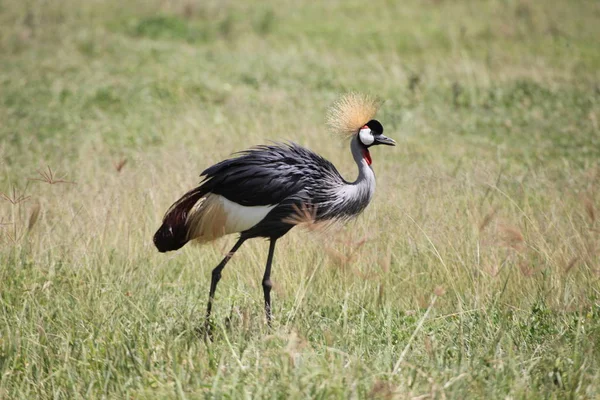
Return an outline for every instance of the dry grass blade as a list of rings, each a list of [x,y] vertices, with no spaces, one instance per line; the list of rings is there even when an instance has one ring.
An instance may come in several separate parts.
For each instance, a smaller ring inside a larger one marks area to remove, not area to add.
[[[482,232],[489,224],[492,221],[496,214],[496,209],[492,209],[484,218],[479,227],[479,232]]]
[[[41,177],[42,178],[28,178],[31,180],[38,181],[50,184],[64,183],[71,184],[75,184],[75,182],[62,179],[57,179],[54,174],[54,173],[50,167],[51,166],[47,166],[47,170],[41,170],[43,169],[36,170]]]
[[[384,399],[386,400],[394,398],[396,388],[389,382],[380,380],[376,380],[369,394],[369,398],[374,399]]]
[[[518,227],[507,224],[501,224],[499,228],[500,228],[500,237],[502,242],[505,246],[513,248],[517,250],[521,250],[521,246],[524,241],[524,237]]]
[[[518,265],[519,269],[523,276],[527,277],[531,277],[537,273],[543,270],[543,266],[542,268],[534,268],[530,265],[527,263],[523,261],[522,261],[518,263]]]
[[[13,222],[4,222],[4,218],[0,219],[0,227],[13,225],[15,223]]]
[[[299,226],[312,232],[317,231],[324,231],[331,227],[335,224],[335,221],[316,221],[317,213],[317,206],[315,205],[303,203],[301,206],[294,205],[292,206],[294,211],[291,215],[283,219],[282,222]]]
[[[339,267],[344,267],[348,265],[354,261],[356,257],[359,252],[358,251],[370,238],[368,235],[356,241],[346,240],[336,240],[349,248],[344,252],[338,250],[333,247],[328,243],[325,247],[325,251],[331,259],[333,264]],[[370,276],[366,276],[359,271],[356,271],[355,274],[366,280]]]
[[[114,163],[114,167],[117,172],[121,172],[121,171],[125,165],[126,165],[128,160],[125,158],[122,159],[118,161],[119,162]]]
[[[438,285],[434,288],[434,293],[437,297],[441,297],[445,295],[446,291],[446,290],[443,286],[439,285]]]
[[[311,225],[315,223],[317,210],[316,206],[309,204],[303,203],[300,207],[295,204],[292,205],[294,212],[293,214],[287,217],[282,220],[284,223],[288,223],[296,225],[301,225],[305,224],[307,225]]]
[[[565,274],[571,271],[572,269],[576,264],[579,260],[579,257],[574,257],[574,258],[570,260],[570,261],[567,265],[564,271],[565,273]]]
[[[594,205],[592,201],[589,197],[585,197],[583,200],[583,204],[591,223],[594,224],[596,219],[596,214]]]
[[[40,203],[36,203],[33,207],[30,214],[27,228],[28,232],[30,232],[38,221],[41,209]]]
[[[335,249],[330,247],[325,247],[325,251],[332,262],[333,265],[340,267],[346,265],[350,261],[350,257],[341,253],[341,252]]]
[[[17,189],[13,187],[12,192],[12,196],[9,196],[1,192],[0,193],[0,197],[9,202],[13,205],[16,205],[26,201],[31,197],[23,194],[17,194],[16,190]]]

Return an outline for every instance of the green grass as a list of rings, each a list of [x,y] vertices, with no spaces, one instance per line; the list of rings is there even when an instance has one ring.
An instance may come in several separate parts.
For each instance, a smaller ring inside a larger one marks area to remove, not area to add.
[[[595,1],[393,1],[268,2],[252,5],[240,2],[136,1],[31,1],[0,1],[0,297],[0,398],[598,398],[600,394],[600,54],[600,4]],[[215,342],[206,343],[194,333],[203,319],[211,270],[233,243],[234,237],[164,255],[155,251],[151,239],[164,211],[176,198],[197,183],[200,171],[232,153],[269,140],[295,140],[332,160],[349,180],[357,173],[345,145],[325,132],[325,111],[339,95],[353,89],[385,99],[379,118],[399,146],[372,151],[378,183],[375,198],[362,217],[327,236],[297,229],[278,242],[273,272],[275,328],[265,327],[261,282],[268,245],[258,240],[245,244],[225,269],[215,300]],[[46,183],[49,166],[57,183]]]

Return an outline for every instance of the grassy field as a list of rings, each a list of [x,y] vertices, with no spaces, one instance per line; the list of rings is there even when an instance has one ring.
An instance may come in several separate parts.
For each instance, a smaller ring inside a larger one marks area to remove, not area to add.
[[[182,0],[82,1],[2,0],[0,10],[0,398],[153,398],[419,398],[600,398],[600,3],[594,0],[390,1],[267,2],[263,3]],[[324,123],[327,109],[340,94],[352,90],[373,94],[385,101],[378,117],[399,146],[372,151],[378,183],[374,201],[359,219],[328,235],[295,229],[279,242],[273,267],[275,327],[267,329],[263,315],[261,281],[268,245],[260,240],[246,243],[225,269],[215,300],[215,342],[207,343],[194,333],[202,322],[212,269],[233,243],[233,236],[203,247],[189,245],[177,253],[158,254],[151,239],[168,205],[199,181],[199,172],[232,153],[269,140],[294,140],[332,160],[348,180],[357,175],[346,144],[327,133]]]

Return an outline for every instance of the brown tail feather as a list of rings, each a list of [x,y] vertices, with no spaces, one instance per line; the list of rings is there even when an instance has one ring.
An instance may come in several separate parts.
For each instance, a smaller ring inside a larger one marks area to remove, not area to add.
[[[194,206],[207,192],[199,187],[188,192],[172,205],[165,214],[162,225],[155,234],[153,240],[155,245],[160,252],[164,252],[176,250],[184,246],[189,241],[187,221],[189,212]]]

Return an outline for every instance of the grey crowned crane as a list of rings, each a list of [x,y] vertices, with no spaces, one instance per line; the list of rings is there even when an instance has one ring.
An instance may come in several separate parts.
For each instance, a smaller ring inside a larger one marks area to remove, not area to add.
[[[208,327],[216,289],[225,265],[245,241],[252,238],[262,237],[270,240],[267,262],[262,282],[267,323],[271,325],[271,269],[276,241],[296,225],[298,211],[310,207],[314,223],[349,219],[361,213],[370,202],[375,189],[375,176],[371,166],[372,160],[369,150],[374,145],[395,145],[395,141],[383,135],[383,126],[374,118],[379,103],[368,97],[352,93],[341,98],[332,108],[328,116],[328,122],[332,130],[350,139],[350,150],[358,168],[358,178],[353,182],[345,181],[332,163],[311,151],[294,143],[265,145],[255,147],[239,153],[235,157],[220,162],[206,169],[200,176],[204,178],[199,186],[186,193],[167,210],[161,226],[154,236],[154,243],[160,252],[177,250],[193,239],[204,244],[227,234],[238,233],[239,237],[232,249],[213,270],[206,315],[206,326]]]

